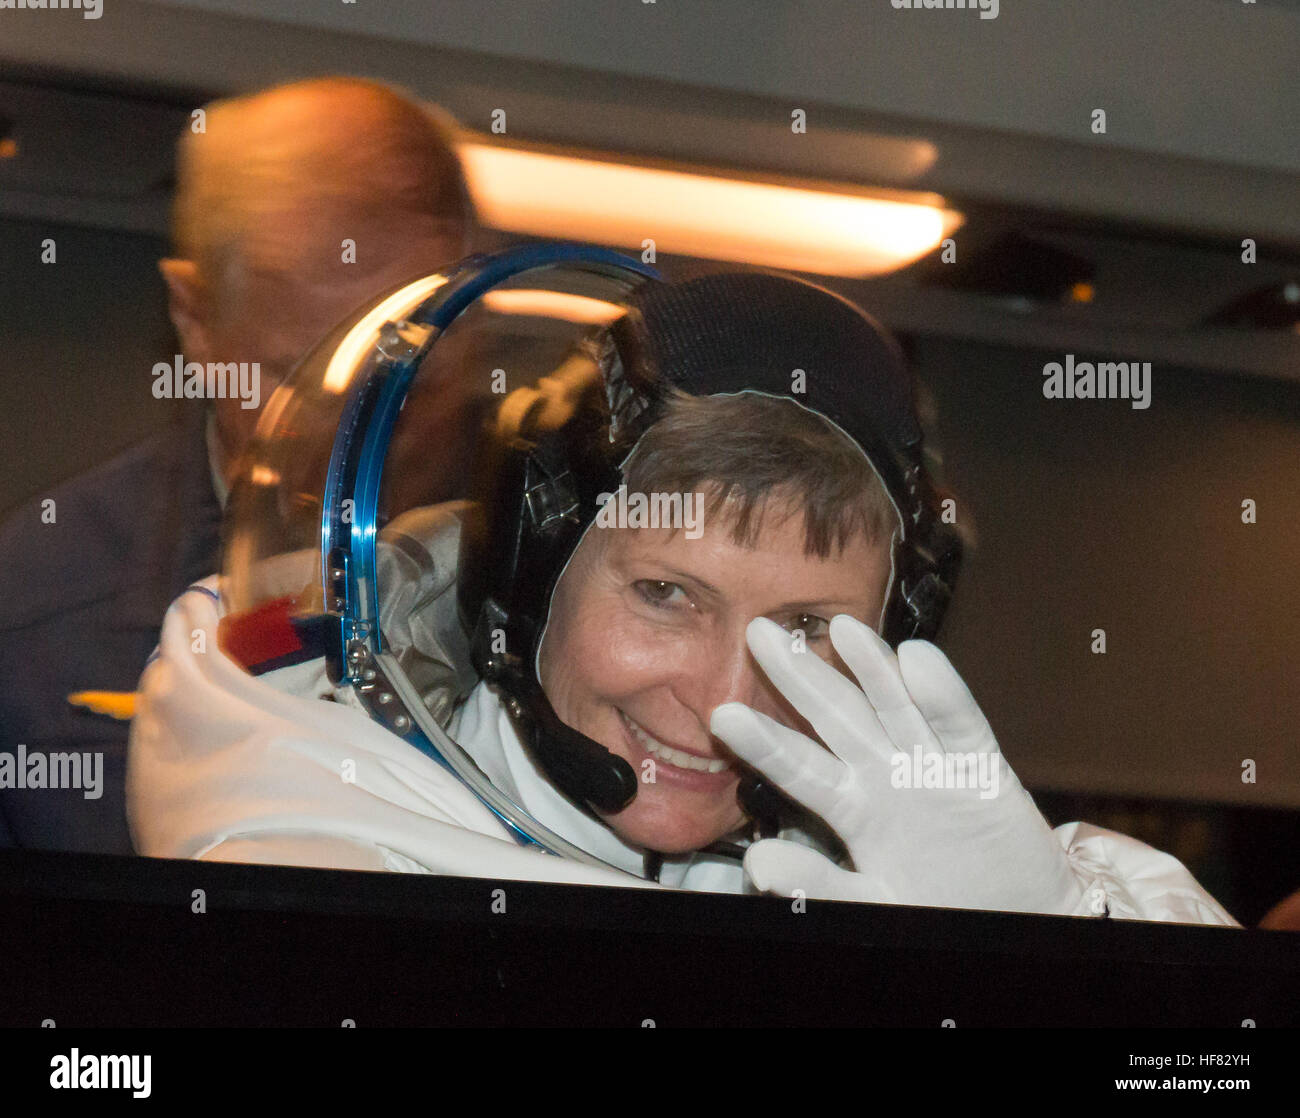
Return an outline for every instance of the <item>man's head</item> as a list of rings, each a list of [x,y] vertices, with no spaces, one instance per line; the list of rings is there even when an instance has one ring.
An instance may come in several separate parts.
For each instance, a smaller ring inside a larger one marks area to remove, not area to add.
[[[468,251],[473,215],[464,177],[446,128],[425,107],[383,85],[359,79],[331,78],[305,81],[206,106],[203,131],[188,131],[180,142],[173,236],[176,256],[159,264],[168,288],[171,315],[188,361],[260,363],[262,402],[313,343],[365,300],[403,281],[461,258]],[[228,472],[256,423],[256,411],[241,409],[237,399],[215,402],[223,468]]]
[[[764,615],[785,626],[807,651],[838,664],[826,632],[830,618],[842,612],[877,626],[889,585],[896,512],[869,460],[843,432],[793,401],[753,393],[700,397],[675,393],[624,467],[628,506],[645,495],[644,509],[696,508],[703,518],[692,532],[679,523],[641,525],[629,514],[599,517],[582,539],[555,590],[538,663],[541,684],[560,719],[628,762],[639,777],[638,792],[630,806],[605,820],[626,841],[669,854],[698,849],[736,830],[745,821],[735,795],[740,774],[729,751],[709,732],[710,714],[720,704],[737,700],[807,733],[810,729],[764,677],[748,650],[744,631],[753,618]]]

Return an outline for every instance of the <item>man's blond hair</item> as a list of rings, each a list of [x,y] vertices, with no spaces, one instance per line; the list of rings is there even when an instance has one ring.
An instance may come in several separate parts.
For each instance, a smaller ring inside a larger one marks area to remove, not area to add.
[[[210,286],[225,286],[235,263],[264,268],[292,267],[295,246],[278,227],[277,215],[306,207],[338,218],[342,227],[373,229],[378,221],[389,235],[435,230],[465,251],[474,213],[461,164],[455,152],[449,118],[392,87],[366,79],[334,77],[292,83],[205,105],[202,131],[187,129],[179,144],[172,228],[175,254],[194,262]]]

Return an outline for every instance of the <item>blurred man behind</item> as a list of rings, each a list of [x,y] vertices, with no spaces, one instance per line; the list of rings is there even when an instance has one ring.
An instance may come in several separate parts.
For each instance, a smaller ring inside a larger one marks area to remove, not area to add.
[[[422,105],[382,85],[359,79],[329,78],[301,82],[206,106],[202,123],[181,137],[173,225],[174,257],[159,262],[181,351],[186,363],[258,363],[257,399],[262,405],[297,361],[336,323],[372,296],[466,255],[474,216],[462,171],[446,130]],[[15,755],[103,754],[99,789],[0,788],[0,845],[131,854],[123,801],[128,699],[99,698],[92,709],[68,703],[69,694],[131,692],[154,644],[167,606],[187,585],[217,570],[221,507],[259,412],[238,396],[177,404],[154,401],[150,369],[138,375],[141,402],[175,410],[174,420],[163,432],[17,509],[0,528],[0,556],[14,604],[0,621],[0,751]],[[41,502],[53,496],[58,511],[54,524],[43,522]]]
[[[315,341],[370,296],[466,254],[472,213],[463,175],[444,129],[420,106],[377,84],[351,79],[319,79],[209,106],[205,133],[187,133],[181,140],[173,235],[178,258],[161,261],[172,317],[187,361],[260,362],[262,402]],[[227,399],[214,401],[217,454],[225,476],[256,423],[257,413]]]

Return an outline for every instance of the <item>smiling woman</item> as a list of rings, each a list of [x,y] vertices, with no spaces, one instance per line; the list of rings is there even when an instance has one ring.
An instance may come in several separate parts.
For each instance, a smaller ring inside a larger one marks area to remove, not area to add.
[[[540,781],[533,800],[560,799],[548,825],[562,833],[582,828],[582,847],[619,866],[648,852],[671,859],[659,868],[693,884],[720,839],[734,849],[754,836],[798,829],[810,837],[821,825],[734,755],[709,726],[715,708],[737,702],[809,734],[813,729],[757,666],[748,647],[749,627],[758,617],[780,625],[793,646],[841,667],[830,639],[830,618],[844,614],[896,640],[936,633],[959,557],[960,540],[938,523],[937,498],[922,465],[912,379],[894,341],[861,310],[829,291],[785,276],[713,274],[678,284],[644,283],[629,298],[629,309],[584,346],[594,365],[588,398],[557,420],[543,409],[498,433],[499,444],[484,456],[494,476],[531,479],[486,489],[471,511],[460,558],[460,608],[483,680],[452,732],[476,760],[518,747]],[[630,515],[679,508],[680,519]],[[504,700],[506,723],[492,717],[492,702]]]
[[[733,700],[801,726],[797,713],[756,667],[746,644],[746,627],[754,617],[770,617],[816,654],[832,660],[828,620],[843,612],[875,627],[880,620],[891,573],[891,542],[896,518],[888,496],[865,455],[827,421],[791,401],[749,393],[700,397],[670,393],[662,418],[645,433],[624,467],[629,489],[636,494],[689,493],[706,512],[696,536],[670,524],[634,528],[597,521],[581,542],[556,589],[539,658],[539,680],[560,719],[629,763],[641,778],[637,797],[605,821],[624,841],[673,855],[702,848],[741,828],[746,820],[736,794],[742,771],[734,756],[709,731],[710,714],[720,704]]]
[[[791,278],[751,272],[664,283],[622,259],[571,246],[528,246],[388,294],[338,328],[274,398],[230,503],[226,578],[182,596],[168,615],[158,656],[146,672],[132,732],[128,798],[134,839],[142,853],[720,892],[771,891],[788,896],[1229,924],[1231,920],[1175,860],[1120,835],[1073,823],[1052,831],[1012,772],[968,688],[934,644],[960,563],[961,543],[926,472],[912,378],[896,343],[864,312],[828,290]],[[626,309],[600,324],[547,314],[538,286]],[[641,496],[669,522],[599,515],[616,493]],[[395,473],[421,478],[416,490],[380,484],[385,452]],[[466,457],[445,455],[457,428],[479,432]],[[533,293],[527,302],[479,297],[514,283]],[[437,492],[412,503],[394,493]]]

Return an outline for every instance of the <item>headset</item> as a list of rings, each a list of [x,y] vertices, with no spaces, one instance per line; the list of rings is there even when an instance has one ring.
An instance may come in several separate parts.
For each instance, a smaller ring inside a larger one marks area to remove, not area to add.
[[[659,417],[668,385],[697,394],[755,391],[789,398],[822,416],[853,439],[876,469],[898,515],[892,578],[880,626],[888,643],[935,637],[954,587],[962,554],[961,538],[939,517],[938,496],[923,463],[921,430],[912,405],[910,380],[899,347],[869,316],[839,295],[801,280],[762,273],[702,277],[684,284],[666,284],[653,268],[616,252],[574,244],[534,244],[464,261],[415,310],[381,328],[374,351],[352,376],[330,456],[320,518],[322,614],[292,621],[303,648],[324,655],[331,682],[352,687],[373,718],[456,775],[501,820],[516,841],[585,863],[606,864],[540,824],[496,787],[436,721],[386,646],[379,622],[376,571],[380,481],[393,427],[415,376],[437,341],[462,312],[492,288],[525,272],[562,266],[627,282],[629,311],[606,331],[599,367],[567,422],[548,430],[519,428],[481,442],[490,467],[474,471],[484,482],[461,536],[456,601],[477,674],[496,688],[523,741],[554,785],[587,813],[615,813],[633,800],[638,782],[630,764],[559,720],[536,676],[536,658],[556,581],[608,492],[617,491],[622,463],[638,439]],[[750,772],[741,781],[737,797],[762,838],[793,822],[814,832],[818,821],[760,776]],[[809,377],[807,394],[793,394],[780,348],[782,323],[813,323],[808,348],[827,375]],[[771,349],[769,366],[758,371],[728,350],[742,342]],[[709,849],[730,858],[744,855],[742,846],[722,842]],[[657,876],[658,854],[646,859],[647,876]]]
[[[541,688],[535,666],[551,597],[561,572],[600,508],[599,496],[618,490],[622,464],[639,439],[660,417],[669,386],[697,394],[756,392],[792,400],[828,420],[854,441],[873,465],[897,511],[900,527],[893,555],[893,578],[880,623],[892,647],[906,639],[930,639],[938,633],[960,564],[962,540],[939,516],[939,499],[923,465],[921,430],[912,405],[911,381],[898,346],[867,314],[835,293],[800,280],[762,273],[706,276],[677,286],[648,282],[631,294],[629,313],[614,323],[600,361],[601,380],[563,428],[538,432],[516,431],[489,451],[498,459],[482,476],[494,478],[493,491],[476,494],[481,518],[462,538],[460,607],[476,670],[501,693],[520,733],[551,781],[579,806],[612,815],[626,807],[637,794],[636,774],[626,761],[561,721]],[[758,774],[749,771],[740,782],[737,796],[760,836],[774,835],[791,823],[837,846],[822,824]],[[830,337],[851,343],[836,367],[799,337],[787,361],[778,338],[782,316],[799,316],[839,331]],[[821,372],[796,393],[790,389],[790,361],[807,356],[822,361]],[[860,389],[878,390],[867,406]],[[875,376],[850,377],[869,368]]]

